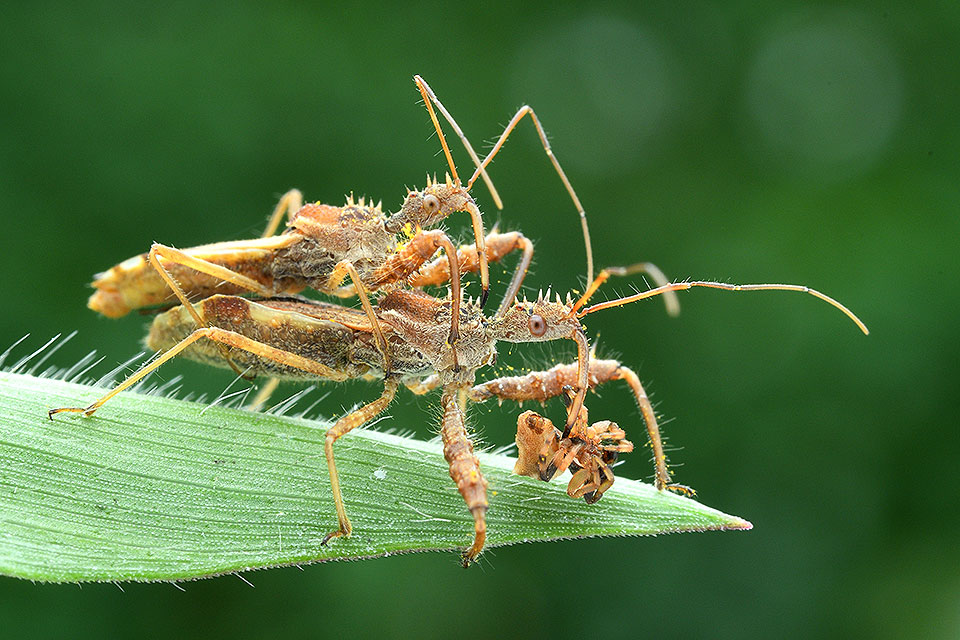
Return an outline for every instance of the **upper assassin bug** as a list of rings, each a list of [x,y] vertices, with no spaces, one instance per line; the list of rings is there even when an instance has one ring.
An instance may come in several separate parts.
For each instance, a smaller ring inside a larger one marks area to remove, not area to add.
[[[313,203],[303,204],[301,192],[292,189],[280,199],[261,239],[223,242],[182,250],[155,243],[149,253],[131,258],[96,276],[88,307],[110,317],[119,317],[135,309],[167,303],[171,292],[190,310],[189,299],[204,298],[214,294],[254,293],[264,298],[297,293],[308,287],[337,297],[359,296],[389,370],[390,353],[366,292],[409,282],[440,284],[437,274],[442,273],[451,287],[452,311],[448,341],[456,361],[456,345],[459,338],[460,274],[464,267],[481,272],[480,306],[485,304],[489,290],[488,262],[518,249],[524,252],[505,299],[512,300],[518,292],[532,255],[532,243],[520,234],[494,234],[485,239],[481,211],[469,192],[478,176],[484,179],[498,208],[503,204],[485,170],[519,120],[528,113],[534,121],[546,152],[565,185],[580,215],[588,263],[588,282],[592,277],[592,253],[584,209],[551,150],[540,124],[531,108],[523,107],[512,120],[489,155],[481,162],[462,130],[422,77],[413,77],[439,137],[451,173],[445,181],[428,180],[424,189],[409,191],[398,213],[385,214],[379,204],[351,198],[342,207]],[[477,168],[466,186],[462,184],[434,108],[434,104],[455,131]],[[470,214],[476,247],[457,249],[444,231],[433,228],[452,213],[462,211]],[[425,278],[417,271],[441,249],[446,253],[446,269],[433,268],[434,278]],[[288,227],[279,235],[274,235],[286,215]],[[349,274],[353,286],[341,286]],[[397,235],[404,235],[406,240],[398,245]]]

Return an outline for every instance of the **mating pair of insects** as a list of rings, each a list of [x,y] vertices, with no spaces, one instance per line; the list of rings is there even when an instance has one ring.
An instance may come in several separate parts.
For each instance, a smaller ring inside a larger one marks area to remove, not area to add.
[[[238,375],[272,377],[254,404],[259,404],[281,378],[340,381],[356,378],[384,381],[381,396],[341,417],[325,434],[325,452],[339,526],[322,540],[351,535],[352,526],[344,507],[333,447],[339,438],[387,409],[401,383],[419,395],[441,388],[443,450],[452,477],[474,519],[474,539],[463,555],[465,565],[478,558],[486,539],[487,488],[465,423],[465,405],[493,398],[521,401],[562,397],[568,409],[562,430],[542,415],[528,411],[518,418],[518,473],[548,480],[570,468],[573,472],[567,493],[594,503],[614,483],[610,465],[619,453],[633,450],[623,430],[613,421],[588,422],[584,399],[589,389],[617,379],[627,382],[642,413],[654,459],[656,488],[690,494],[689,488],[672,483],[654,410],[636,373],[617,361],[594,359],[581,318],[597,311],[664,294],[669,310],[676,311],[675,292],[701,286],[735,291],[788,290],[810,293],[840,309],[866,333],[865,325],[838,301],[805,286],[777,284],[736,285],[709,281],[670,282],[651,263],[603,270],[594,278],[592,250],[584,209],[549,145],[541,122],[527,105],[517,112],[482,162],[455,121],[422,78],[414,78],[440,140],[450,172],[445,181],[429,180],[423,190],[409,191],[398,212],[386,215],[379,204],[351,198],[343,207],[303,202],[299,190],[282,196],[260,240],[218,243],[185,250],[154,244],[148,254],[129,259],[97,277],[88,306],[105,315],[118,318],[132,310],[181,303],[155,317],[146,343],[160,354],[88,407],[53,409],[49,413],[74,412],[90,416],[106,402],[176,355],[234,370]],[[579,213],[586,248],[588,288],[578,298],[542,295],[533,300],[517,299],[533,255],[533,243],[519,232],[485,234],[481,212],[469,191],[479,177],[488,185],[497,208],[503,205],[485,169],[524,116],[531,118],[544,148]],[[477,383],[477,372],[495,361],[497,343],[543,342],[570,339],[577,347],[577,361],[517,377],[504,377]],[[590,306],[589,300],[610,276],[644,272],[659,285],[647,291]],[[484,310],[489,292],[488,264],[515,252],[522,254],[497,310],[489,316]],[[456,133],[477,169],[465,185],[461,182],[434,107]],[[471,217],[474,244],[458,248],[438,224],[457,211]],[[362,311],[297,296],[307,288],[337,297],[358,296]],[[464,300],[459,279],[467,272],[480,272],[481,294]],[[422,287],[447,284],[450,292],[442,299],[427,294]],[[286,216],[286,230],[274,235]]]

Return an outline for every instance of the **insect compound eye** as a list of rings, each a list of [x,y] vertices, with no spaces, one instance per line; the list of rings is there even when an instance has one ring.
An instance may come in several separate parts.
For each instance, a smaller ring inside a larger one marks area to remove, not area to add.
[[[529,329],[532,335],[538,337],[544,335],[547,328],[546,322],[540,315],[534,314],[530,316],[529,323]]]
[[[430,213],[434,213],[439,210],[440,206],[440,201],[435,195],[429,194],[423,198],[423,207],[426,211]]]

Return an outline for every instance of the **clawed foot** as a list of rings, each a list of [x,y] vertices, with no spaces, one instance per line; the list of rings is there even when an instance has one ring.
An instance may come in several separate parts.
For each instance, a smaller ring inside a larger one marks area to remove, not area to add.
[[[48,411],[48,419],[52,420],[54,415],[61,413],[80,413],[87,417],[91,416],[97,408],[92,405],[84,408],[70,407],[52,409]]]
[[[663,488],[668,491],[682,495],[689,498],[692,498],[696,496],[696,491],[692,488],[688,486],[680,484],[668,484]]]
[[[474,552],[472,547],[461,553],[461,566],[465,569],[469,568],[473,563],[475,563],[479,555],[479,552]]]
[[[485,307],[489,294],[489,286],[482,288],[479,304],[481,311]]]
[[[320,546],[324,547],[328,546],[328,543],[332,540],[339,537],[349,537],[351,532],[350,530],[345,530],[339,529],[326,534],[320,544]]]
[[[485,514],[487,509],[485,505],[473,510],[473,514],[475,523],[475,537],[474,542],[471,547],[464,551],[461,556],[463,568],[467,568],[476,561],[483,549],[486,537],[486,529]]]

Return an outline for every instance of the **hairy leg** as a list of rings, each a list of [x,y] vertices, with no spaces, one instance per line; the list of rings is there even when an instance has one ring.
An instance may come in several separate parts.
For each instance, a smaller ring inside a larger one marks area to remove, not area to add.
[[[441,434],[444,447],[444,455],[449,465],[449,472],[473,517],[475,526],[474,542],[463,554],[464,566],[468,566],[482,551],[486,536],[486,527],[485,516],[488,506],[486,495],[487,483],[479,468],[479,462],[473,451],[473,446],[465,425],[464,412],[460,405],[458,398],[461,387],[457,385],[448,385],[444,387],[441,403],[443,410]]]
[[[388,378],[384,384],[384,390],[379,398],[340,418],[335,425],[327,431],[325,439],[325,456],[327,461],[329,474],[339,525],[338,529],[327,534],[321,544],[326,545],[332,538],[351,535],[352,526],[345,510],[337,471],[334,458],[333,445],[338,439],[353,429],[365,423],[386,409],[394,397],[398,386],[396,379]]]
[[[498,233],[494,232],[487,235],[485,239],[485,252],[488,262],[499,261],[510,253],[519,250],[524,252],[515,270],[509,286],[496,315],[500,315],[512,305],[531,263],[534,249],[532,242],[519,232]],[[418,287],[443,284],[450,281],[450,271],[446,258],[438,258],[422,266],[408,281],[411,286]],[[457,252],[457,261],[461,272],[475,272],[480,266],[479,255],[474,245],[460,246]]]

